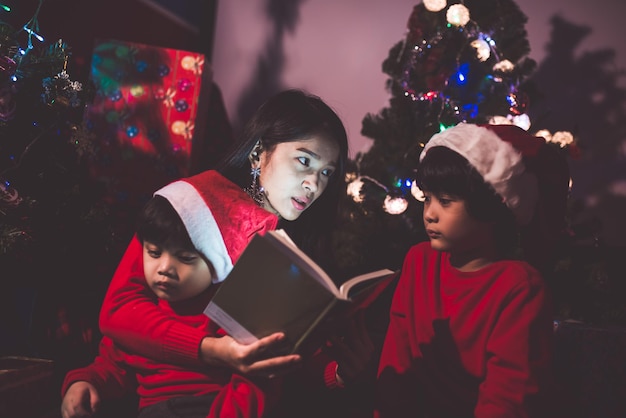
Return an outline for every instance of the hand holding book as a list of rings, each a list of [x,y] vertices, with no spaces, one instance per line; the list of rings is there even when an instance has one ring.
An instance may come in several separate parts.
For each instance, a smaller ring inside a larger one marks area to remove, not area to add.
[[[322,344],[331,330],[356,311],[370,304],[394,278],[393,271],[385,269],[352,278],[337,288],[330,277],[314,262],[291,242],[283,231],[271,231],[264,235],[255,236],[238,260],[233,269],[205,310],[205,314],[222,327],[228,334],[241,343],[248,344],[275,332],[284,332],[286,336],[283,354],[312,352]]]

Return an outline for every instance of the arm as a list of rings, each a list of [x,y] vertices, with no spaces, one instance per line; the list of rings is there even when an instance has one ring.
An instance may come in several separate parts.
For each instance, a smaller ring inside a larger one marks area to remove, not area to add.
[[[139,354],[160,361],[185,366],[197,366],[205,364],[227,366],[243,374],[271,375],[281,373],[300,360],[299,356],[285,356],[270,358],[263,354],[269,351],[275,345],[279,345],[284,336],[277,333],[264,338],[250,345],[239,344],[230,337],[226,336],[219,338],[209,336],[209,332],[180,322],[170,317],[158,307],[158,300],[145,281],[142,260],[142,245],[135,236],[127,249],[116,271],[105,296],[100,314],[100,327],[104,335],[108,336],[121,346]]]
[[[413,376],[417,373],[414,368],[415,357],[412,353],[409,337],[414,323],[409,306],[410,300],[414,290],[414,267],[405,262],[397,286],[393,295],[389,312],[389,321],[378,365],[378,373],[376,385],[374,418],[390,418],[404,416],[418,416],[419,406],[417,401],[416,384]]]
[[[534,277],[513,289],[508,299],[503,301],[503,309],[487,343],[486,379],[480,385],[477,405],[474,412],[477,418],[488,417],[537,417],[546,414],[547,405],[541,403],[550,399],[545,392],[550,383],[552,362],[552,317],[544,286],[538,278]]]
[[[156,296],[148,287],[144,277],[142,261],[142,245],[137,238],[133,237],[117,269],[105,295],[100,313],[99,322],[102,333],[128,349],[156,360],[182,365],[200,365],[199,349],[202,341],[208,334],[207,332],[179,322],[169,317],[158,308]]]
[[[91,364],[82,368],[71,370],[67,373],[63,382],[61,391],[62,397],[61,411],[63,418],[68,418],[84,416],[90,416],[97,412],[100,402],[121,397],[126,394],[134,392],[137,386],[135,376],[124,368],[124,355],[115,347],[110,339],[104,337],[100,343],[99,354]]]

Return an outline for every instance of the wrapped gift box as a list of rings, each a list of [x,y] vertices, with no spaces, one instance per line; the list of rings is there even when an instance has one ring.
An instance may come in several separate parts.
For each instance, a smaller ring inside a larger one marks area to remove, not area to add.
[[[95,151],[91,165],[91,174],[105,185],[107,197],[110,203],[132,210],[139,208],[155,190],[173,180],[189,174],[190,160],[194,138],[202,135],[196,121],[200,102],[202,85],[211,83],[209,70],[203,55],[199,53],[114,40],[98,40],[95,45],[92,60],[91,78],[96,88],[95,100],[88,107],[85,114],[85,125],[95,144]]]

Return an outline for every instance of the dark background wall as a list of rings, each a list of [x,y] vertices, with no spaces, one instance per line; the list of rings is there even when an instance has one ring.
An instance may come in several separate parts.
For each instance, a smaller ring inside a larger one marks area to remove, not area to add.
[[[114,39],[203,53],[210,58],[212,52],[215,17],[217,0],[74,0],[44,0],[38,15],[40,31],[46,38],[46,42],[53,42],[58,39],[62,39],[72,48],[73,58],[69,70],[75,79],[84,79],[88,74],[92,48],[95,39]],[[24,24],[33,16],[39,4],[39,0],[6,0],[2,2],[12,7],[11,13],[0,16],[17,28]]]

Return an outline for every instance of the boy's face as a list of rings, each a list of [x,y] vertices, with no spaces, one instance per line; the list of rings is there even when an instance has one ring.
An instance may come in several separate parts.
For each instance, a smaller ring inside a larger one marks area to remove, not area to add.
[[[445,251],[456,255],[469,254],[475,254],[480,257],[485,250],[490,250],[493,243],[491,225],[490,223],[479,221],[470,216],[466,209],[464,200],[449,194],[435,194],[428,192],[424,192],[425,198],[423,216],[424,225],[433,249],[440,251]]]
[[[152,291],[161,299],[174,302],[195,297],[207,289],[211,283],[212,273],[210,267],[198,252],[179,249],[162,248],[145,240],[143,247],[143,262],[145,278]]]

